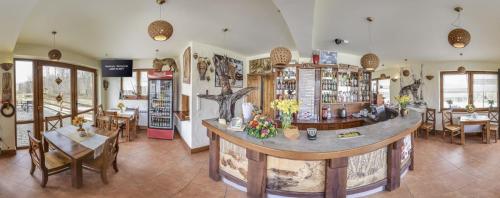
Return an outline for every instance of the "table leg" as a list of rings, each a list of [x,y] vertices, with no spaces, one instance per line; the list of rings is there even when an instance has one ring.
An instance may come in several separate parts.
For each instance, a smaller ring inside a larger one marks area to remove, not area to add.
[[[130,141],[130,122],[129,118],[125,118],[126,130],[125,128],[126,132],[126,137],[127,141]]]
[[[462,122],[460,132],[460,136],[461,140],[460,141],[461,145],[465,145],[465,136],[464,125]]]
[[[491,138],[490,131],[490,126],[489,122],[487,123],[486,124],[486,137],[487,135],[486,140],[486,144],[490,144],[490,136]]]
[[[71,170],[72,174],[72,186],[75,188],[81,188],[83,183],[82,168],[82,160],[80,159],[73,159],[72,162],[72,166]]]

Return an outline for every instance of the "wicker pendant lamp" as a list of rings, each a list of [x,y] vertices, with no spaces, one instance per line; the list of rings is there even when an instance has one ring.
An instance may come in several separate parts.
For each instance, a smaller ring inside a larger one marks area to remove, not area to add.
[[[466,69],[464,65],[463,64],[457,68],[457,71],[462,74],[465,74],[466,73]],[[463,53],[458,54],[460,55],[460,59],[463,60],[462,56],[463,58]]]
[[[452,25],[456,28],[449,32],[448,36],[448,40],[449,44],[453,46],[455,48],[463,48],[467,46],[470,43],[471,37],[470,33],[462,27],[461,20],[460,15],[461,17],[461,11],[464,9],[460,7],[457,7],[453,9],[458,13],[457,18],[453,24]]]
[[[55,37],[57,33],[58,32],[54,31],[52,32],[53,38],[53,49],[48,52],[48,56],[50,60],[54,61],[58,61],[62,58],[62,54],[61,51],[55,48]]]
[[[173,32],[173,26],[168,22],[161,19],[161,8],[162,6],[165,2],[165,0],[156,0],[156,1],[160,6],[160,19],[153,22],[148,26],[148,33],[153,40],[158,41],[165,41],[169,39],[172,36]]]
[[[378,56],[375,54],[370,52],[362,56],[360,63],[363,68],[368,71],[375,71],[377,68],[380,62]],[[367,17],[366,20],[368,21],[369,27],[369,43],[371,49],[371,23],[373,20],[373,18],[371,17]]]
[[[272,66],[281,66],[288,65],[291,60],[292,55],[289,49],[284,47],[279,47],[272,49],[272,50],[270,54],[271,62]]]

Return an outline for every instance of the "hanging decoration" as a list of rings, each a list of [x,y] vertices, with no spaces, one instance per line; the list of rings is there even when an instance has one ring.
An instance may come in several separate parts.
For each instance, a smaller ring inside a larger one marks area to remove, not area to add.
[[[466,69],[464,65],[463,64],[457,68],[457,71],[462,74],[465,74],[466,73]],[[463,53],[458,54],[460,55],[460,59],[463,60],[462,56],[463,58]]]
[[[12,76],[10,72],[4,72],[2,75],[2,99],[1,97],[2,104],[0,108],[0,113],[5,117],[10,117],[14,115],[16,111],[14,106],[12,103]]]
[[[272,50],[270,54],[271,62],[271,64],[274,66],[281,66],[288,65],[290,62],[292,57],[291,53],[289,49],[284,47],[278,47],[273,49]]]
[[[463,28],[463,24],[461,22],[461,13],[464,9],[461,7],[457,7],[453,9],[458,13],[456,19],[452,25],[454,28],[453,30],[449,32],[448,36],[448,40],[449,44],[453,46],[455,48],[463,48],[467,46],[470,42],[471,38],[471,36],[469,32]]]
[[[106,92],[109,87],[109,81],[107,80],[103,80],[103,87]]]
[[[164,20],[162,20],[162,9],[161,11],[162,5],[167,1],[163,0],[156,0],[156,3],[159,4],[160,10],[160,19],[153,22],[148,26],[148,32],[151,38],[156,41],[165,41],[169,39],[172,36],[173,32],[173,26],[168,22]]]
[[[56,49],[55,42],[56,38],[55,38],[57,33],[56,31],[52,31],[53,39],[53,49],[49,51],[48,56],[50,60],[54,61],[58,61],[62,58],[62,54],[60,50]]]
[[[379,65],[379,59],[377,55],[371,52],[372,51],[371,46],[372,43],[371,22],[373,22],[373,18],[371,17],[367,17],[366,19],[368,22],[369,42],[369,44],[370,52],[362,56],[360,63],[363,68],[368,71],[375,71]]]
[[[194,59],[196,60],[197,60],[197,68],[200,78],[200,80],[205,80],[206,78],[206,73],[208,69],[211,64],[211,62],[209,58],[207,57],[200,57],[196,56],[198,57]],[[194,58],[194,56],[192,57]]]
[[[425,76],[427,80],[431,80],[435,77],[432,75],[427,75]]]
[[[156,51],[156,57],[153,61],[153,66],[154,70],[158,71],[162,71],[165,66],[166,68],[165,72],[166,71],[178,72],[176,71],[178,70],[175,59],[171,58],[166,58],[160,59],[158,58],[158,54],[159,50],[157,48]]]
[[[0,63],[0,67],[5,71],[9,71],[13,66],[13,64],[11,63],[2,63],[1,65]]]

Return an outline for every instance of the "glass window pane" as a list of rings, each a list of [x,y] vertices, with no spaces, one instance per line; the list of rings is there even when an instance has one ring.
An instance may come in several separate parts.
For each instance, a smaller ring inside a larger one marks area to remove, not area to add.
[[[17,129],[17,147],[24,147],[29,146],[29,140],[27,131],[30,130],[31,132],[35,132],[33,130],[33,123],[28,123],[30,124],[18,124],[16,125]]]
[[[67,68],[58,67],[50,66],[43,66],[43,96],[44,116],[54,116],[59,112],[63,115],[71,115],[71,69]],[[61,79],[59,84],[56,79]],[[58,96],[63,96],[61,101]]]
[[[94,81],[94,74],[95,73],[86,71],[78,70],[77,73],[77,100],[78,112],[91,109],[94,107],[94,95],[95,91],[94,86],[95,88]]]
[[[16,105],[17,121],[24,121],[33,120],[33,61],[15,61],[16,89]]]
[[[380,95],[381,93],[384,99],[384,103],[386,104],[389,104],[390,102],[390,79],[385,79],[383,80],[379,80],[379,86],[378,91]]]
[[[476,108],[485,108],[489,107],[488,99],[489,100],[493,100],[494,102],[493,107],[497,106],[497,74],[473,74],[473,101]]]
[[[141,92],[141,96],[147,96],[148,94],[147,95],[148,82],[147,71],[141,71],[140,74],[140,82]]]
[[[444,108],[449,108],[450,106],[447,101],[452,101],[451,107],[456,108],[464,108],[468,103],[468,76],[465,74],[443,74],[443,100]]]
[[[122,83],[123,90],[123,95],[127,96],[128,95],[136,95],[137,93],[137,85],[136,87],[137,81],[137,75],[134,71],[132,77],[123,77],[123,85]]]

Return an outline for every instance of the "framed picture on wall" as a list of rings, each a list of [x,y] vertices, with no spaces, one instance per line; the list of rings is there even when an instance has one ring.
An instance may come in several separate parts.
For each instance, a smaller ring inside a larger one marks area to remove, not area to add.
[[[183,82],[189,84],[190,84],[190,80],[191,64],[191,48],[189,47],[184,51],[183,58]]]
[[[213,61],[215,67],[224,67],[225,59],[227,59],[227,64],[226,75],[228,75],[230,83],[231,83],[231,87],[238,88],[243,88],[243,61],[216,54],[214,54]],[[216,68],[215,75],[215,87],[221,87],[221,84],[219,79],[219,75]]]
[[[265,74],[270,73],[272,72],[271,59],[269,58],[261,58],[259,59],[250,60],[249,63],[249,74]]]

